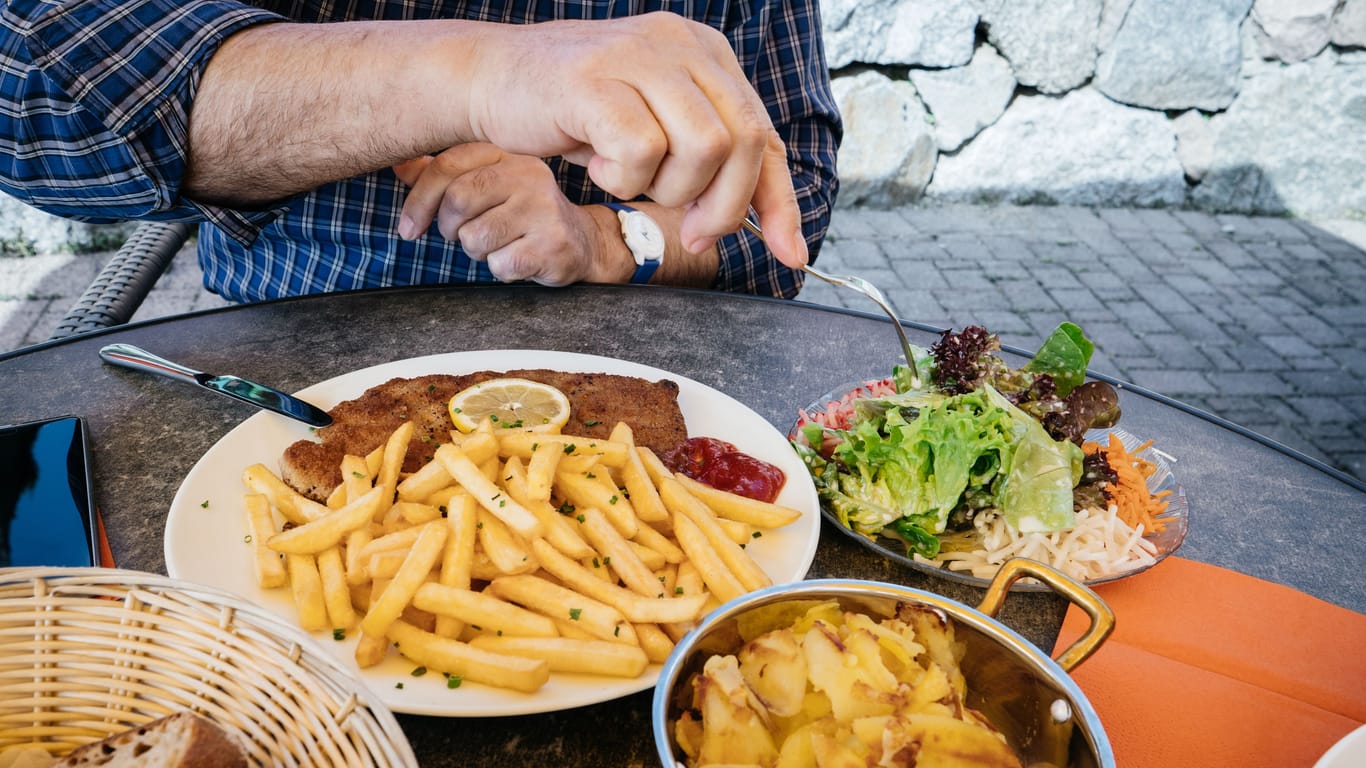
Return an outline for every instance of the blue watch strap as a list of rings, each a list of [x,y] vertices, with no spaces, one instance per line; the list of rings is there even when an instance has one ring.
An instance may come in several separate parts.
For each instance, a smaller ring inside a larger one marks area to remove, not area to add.
[[[630,282],[634,284],[648,284],[652,276],[658,268],[660,260],[646,260],[642,263],[638,264]],[[602,205],[617,212],[635,213],[638,209],[625,204],[605,201]]]

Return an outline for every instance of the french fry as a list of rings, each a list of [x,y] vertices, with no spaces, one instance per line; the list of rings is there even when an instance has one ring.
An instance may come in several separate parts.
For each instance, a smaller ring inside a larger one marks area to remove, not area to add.
[[[660,554],[667,563],[676,565],[685,559],[685,555],[675,542],[655,529],[652,525],[643,524],[638,527],[636,536],[631,541],[656,552]]]
[[[406,456],[415,426],[412,421],[407,421],[393,431],[384,445],[380,466],[375,478],[375,486],[384,489],[380,506],[375,512],[374,519],[379,520],[387,513],[395,497],[399,474]]]
[[[423,530],[422,526],[414,526],[383,535],[372,539],[359,550],[359,556],[367,559],[381,553],[401,550],[405,551],[411,547]]]
[[[623,422],[617,422],[610,435],[611,440],[628,445],[630,449],[621,467],[621,479],[637,517],[643,522],[656,522],[668,519],[669,515],[660,498],[656,487],[649,475],[639,454],[635,449],[633,433],[630,427]]]
[[[674,527],[680,546],[687,555],[690,562],[695,566],[707,588],[723,603],[742,595],[747,591],[712,546],[708,538],[694,522],[681,512],[674,512]]]
[[[447,516],[448,534],[437,583],[450,588],[469,589],[472,584],[472,569],[477,540],[477,503],[466,493],[461,492],[448,501]],[[434,632],[442,637],[458,637],[461,633],[465,622],[449,616],[438,616]]]
[[[674,474],[652,450],[644,446],[637,446],[636,451],[648,475],[657,488],[665,477],[670,477]]]
[[[535,692],[549,680],[549,664],[542,660],[496,653],[477,648],[465,643],[425,632],[399,619],[389,626],[388,637],[395,642],[403,655],[418,664],[454,675],[458,675],[469,681],[525,692]]]
[[[711,510],[696,497],[691,495],[681,483],[673,478],[665,478],[660,487],[661,497],[665,504],[672,512],[686,516],[702,532],[721,559],[746,591],[755,591],[771,585],[772,581],[757,563],[741,547],[728,537]],[[682,539],[682,534],[678,530],[678,518],[675,516],[675,531]],[[707,575],[700,565],[705,580]],[[721,593],[713,588],[719,597]]]
[[[757,528],[751,524],[714,516],[716,523],[726,537],[739,546],[744,547],[763,535]]]
[[[354,652],[354,657],[359,667],[364,668],[374,666],[383,661],[388,652],[389,642],[388,637],[368,635],[362,632]]]
[[[477,539],[480,546],[500,572],[506,574],[529,573],[535,571],[539,566],[526,547],[500,519],[482,507],[477,512]]]
[[[320,577],[324,601],[330,621],[330,626],[334,629],[348,629],[356,623],[356,614],[352,604],[350,590],[340,550],[334,546],[316,555],[317,569]]]
[[[325,505],[328,509],[336,510],[345,505],[346,501],[346,490],[344,485],[340,484],[331,491],[326,500]]]
[[[325,516],[331,511],[326,506],[304,496],[293,489],[264,465],[258,463],[247,467],[243,472],[242,480],[251,491],[265,495],[286,520],[300,525]]]
[[[801,516],[801,512],[794,509],[753,499],[709,486],[679,473],[674,476],[677,481],[694,496],[706,504],[718,517],[745,523],[761,528],[769,529],[782,527],[798,520]]]
[[[398,550],[388,550],[372,554],[366,561],[365,570],[373,581],[394,579],[406,557],[406,553]]]
[[[617,609],[609,605],[534,575],[523,574],[497,577],[485,588],[496,596],[555,619],[566,619],[598,639],[627,642],[636,640],[634,630]]]
[[[314,554],[337,544],[350,532],[363,526],[371,520],[375,510],[381,506],[383,488],[377,487],[359,499],[338,510],[330,511],[324,516],[272,536],[267,543],[271,549],[286,554]]]
[[[470,434],[460,444],[461,451],[476,465],[481,465],[499,455],[499,442],[493,433],[490,426],[481,431]]]
[[[440,518],[442,513],[438,507],[423,503],[407,501],[399,501],[394,503],[393,507],[397,509],[399,515],[407,524],[416,526]]]
[[[429,582],[422,585],[414,595],[413,603],[417,608],[443,616],[455,617],[470,625],[478,627],[482,631],[511,636],[528,637],[557,637],[558,633],[552,620],[545,616],[484,593],[451,587]]]
[[[565,554],[575,558],[591,556],[594,552],[578,532],[568,518],[558,513],[548,502],[531,498],[527,487],[529,482],[528,471],[517,457],[509,457],[503,469],[503,477],[504,485],[513,499],[525,507],[540,520],[544,527],[544,538]]]
[[[650,548],[628,539],[625,544],[631,549],[646,568],[652,571],[658,570],[664,567],[667,563],[665,556],[656,550]]]
[[[381,593],[374,597],[368,611],[361,622],[361,628],[367,635],[384,636],[391,623],[397,620],[436,563],[442,551],[447,535],[447,527],[439,522],[423,525],[423,532],[414,543],[398,572]]]
[[[329,628],[328,619],[322,584],[314,556],[310,554],[290,554],[285,557],[293,599],[298,612],[300,625],[307,631],[316,631]]]
[[[562,469],[556,474],[555,489],[578,510],[593,507],[603,511],[624,538],[634,537],[639,524],[624,494],[613,486],[610,488],[597,481],[597,477],[589,477],[591,473],[568,472]]]
[[[244,496],[244,506],[248,523],[249,537],[254,553],[253,564],[258,584],[263,588],[270,589],[283,586],[288,583],[287,573],[279,553],[269,548],[265,543],[276,531],[268,499],[264,494],[250,493]]]
[[[526,489],[525,494],[527,499],[548,502],[550,498],[557,465],[564,454],[563,450],[534,450],[526,465]]]
[[[535,516],[482,474],[471,460],[457,447],[447,444],[438,448],[436,454],[453,478],[466,488],[479,504],[501,520],[520,536],[529,538],[542,535],[544,526]]]
[[[556,637],[517,637],[484,635],[469,642],[474,648],[504,654],[544,660],[552,672],[592,674],[626,678],[640,677],[651,661],[641,647],[599,640],[585,640]]]
[[[524,460],[529,460],[535,451],[547,449],[558,450],[565,456],[578,456],[591,455],[598,456],[603,463],[609,466],[620,467],[625,460],[628,447],[624,444],[602,439],[571,435],[508,431],[506,434],[499,435],[500,453],[505,456],[517,456]]]
[[[563,555],[542,540],[532,541],[532,547],[545,570],[573,591],[592,598],[616,609],[626,618],[634,623],[677,622],[696,620],[707,597],[703,592],[677,597],[646,597],[598,578],[587,568]]]
[[[340,486],[344,495],[344,503],[352,501],[359,498],[372,489],[374,485],[374,476],[364,458],[349,454],[344,456],[341,465],[342,482]]]
[[[611,565],[626,586],[639,594],[654,597],[659,591],[659,584],[653,574],[629,543],[601,511],[591,506],[578,510],[583,517],[582,531],[589,542],[602,556],[611,558]]]
[[[649,623],[639,623],[635,627],[642,649],[651,663],[663,663],[672,653],[675,643],[658,625]]]
[[[427,500],[432,494],[451,485],[453,480],[440,461],[434,459],[424,464],[421,468],[398,483],[396,490],[400,501],[422,502]]]

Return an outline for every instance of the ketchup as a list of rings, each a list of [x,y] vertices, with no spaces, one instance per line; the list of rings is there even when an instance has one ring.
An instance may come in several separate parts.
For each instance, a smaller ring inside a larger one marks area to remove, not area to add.
[[[777,467],[740,451],[733,444],[711,437],[694,437],[687,440],[660,458],[671,469],[712,487],[770,503],[775,501],[785,482],[785,474]]]

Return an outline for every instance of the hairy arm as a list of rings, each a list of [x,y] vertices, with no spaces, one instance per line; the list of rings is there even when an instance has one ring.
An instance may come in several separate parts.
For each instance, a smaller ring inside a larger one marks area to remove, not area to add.
[[[410,22],[352,22],[322,25],[281,23],[253,27],[229,38],[206,67],[190,117],[190,154],[181,193],[214,204],[249,207],[315,188],[322,184],[385,167],[405,159],[469,140],[471,131],[459,109],[442,108],[442,104],[463,103],[469,96],[461,91],[468,78],[457,71],[437,83],[427,50],[444,45],[456,50],[469,48],[480,25],[474,23]]]

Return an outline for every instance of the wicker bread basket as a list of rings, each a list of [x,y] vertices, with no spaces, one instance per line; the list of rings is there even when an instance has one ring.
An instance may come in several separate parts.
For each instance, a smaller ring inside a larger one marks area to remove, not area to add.
[[[200,713],[237,736],[254,763],[269,766],[417,766],[416,760],[394,716],[374,694],[320,648],[304,632],[248,602],[218,590],[147,573],[109,569],[0,568],[0,750],[36,746],[57,754],[184,709]]]

